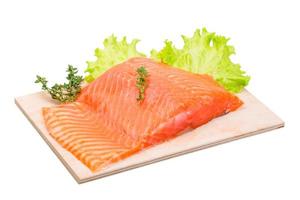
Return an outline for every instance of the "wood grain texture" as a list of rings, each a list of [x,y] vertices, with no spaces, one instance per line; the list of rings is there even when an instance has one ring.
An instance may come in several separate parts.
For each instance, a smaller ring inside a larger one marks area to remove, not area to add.
[[[284,122],[271,111],[251,94],[247,90],[237,95],[244,101],[244,105],[236,111],[215,119],[204,125],[167,142],[145,150],[117,163],[112,164],[105,169],[99,172],[93,173],[70,153],[59,145],[48,133],[44,124],[41,112],[41,107],[47,107],[57,105],[47,94],[41,92],[32,94],[16,98],[15,101],[17,105],[32,124],[79,184],[85,182],[103,177],[156,162],[174,157],[227,142],[279,128],[284,126]]]

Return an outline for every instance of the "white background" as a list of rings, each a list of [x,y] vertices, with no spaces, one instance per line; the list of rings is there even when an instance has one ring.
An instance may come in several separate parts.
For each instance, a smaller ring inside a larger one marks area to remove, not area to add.
[[[300,137],[299,128],[300,94],[299,84],[300,8],[295,1],[197,1],[101,1],[8,1],[0,1],[0,72],[1,89],[0,108],[1,123],[0,154],[0,199],[227,199],[234,200],[273,199],[300,199]],[[86,66],[85,61],[93,59],[93,50],[101,45],[103,38],[113,33],[118,36],[126,35],[130,38],[141,38],[139,49],[147,52],[152,48],[160,48],[166,38],[174,40],[181,45],[180,34],[191,35],[195,29],[205,26],[209,30],[231,37],[230,43],[236,47],[237,54],[233,59],[241,65],[253,78],[247,88],[286,122],[285,128],[204,150],[81,185],[77,184],[31,125],[14,104],[14,97],[41,90],[33,83],[36,74],[43,74],[53,81],[63,81],[67,64],[72,64],[80,68],[81,73]]]

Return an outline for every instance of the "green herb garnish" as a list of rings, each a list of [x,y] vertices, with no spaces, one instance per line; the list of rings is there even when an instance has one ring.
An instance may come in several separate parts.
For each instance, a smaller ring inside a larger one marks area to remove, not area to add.
[[[136,69],[138,76],[137,74],[136,85],[137,89],[138,87],[139,93],[137,97],[137,101],[141,102],[144,98],[145,96],[144,92],[145,94],[146,85],[147,87],[146,79],[148,75],[148,72],[144,66],[139,67],[137,70]]]
[[[50,89],[47,85],[48,82],[45,77],[42,77],[38,75],[37,74],[35,83],[41,83],[42,85],[42,90],[46,91],[50,94],[52,98],[57,100],[63,103],[70,102],[72,102],[76,100],[77,96],[80,92],[81,88],[80,85],[83,80],[83,77],[81,76],[76,75],[78,72],[77,68],[74,67],[70,65],[69,64],[67,70],[68,74],[66,78],[68,81],[68,83],[60,84],[55,84]]]

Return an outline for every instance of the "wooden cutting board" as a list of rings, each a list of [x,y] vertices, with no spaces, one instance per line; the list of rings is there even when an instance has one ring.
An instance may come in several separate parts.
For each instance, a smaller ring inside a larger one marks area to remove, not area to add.
[[[279,128],[284,126],[284,122],[252,95],[247,90],[237,95],[244,101],[244,105],[236,111],[215,119],[205,125],[193,130],[167,142],[145,150],[124,160],[111,165],[102,171],[93,173],[70,153],[59,145],[49,134],[44,125],[41,113],[41,108],[57,105],[47,94],[41,92],[32,94],[16,98],[15,101],[17,105],[57,156],[76,180],[79,183],[81,183],[128,170],[177,156],[227,142]]]

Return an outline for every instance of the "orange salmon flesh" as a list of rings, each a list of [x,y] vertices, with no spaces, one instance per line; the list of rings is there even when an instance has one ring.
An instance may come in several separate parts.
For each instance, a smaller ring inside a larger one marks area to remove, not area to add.
[[[178,136],[187,130],[196,128],[208,122],[214,118],[235,110],[240,107],[243,103],[239,98],[228,92],[208,75],[193,74],[146,58],[132,58],[127,61],[111,68],[94,81],[83,88],[79,96],[75,102],[44,108],[42,112],[46,126],[51,136],[62,146],[88,167],[93,172],[101,170],[109,165],[132,155],[144,149]],[[142,66],[146,67],[149,75],[146,80],[145,99],[141,102],[136,102],[139,91],[136,85],[137,74],[136,69]]]

